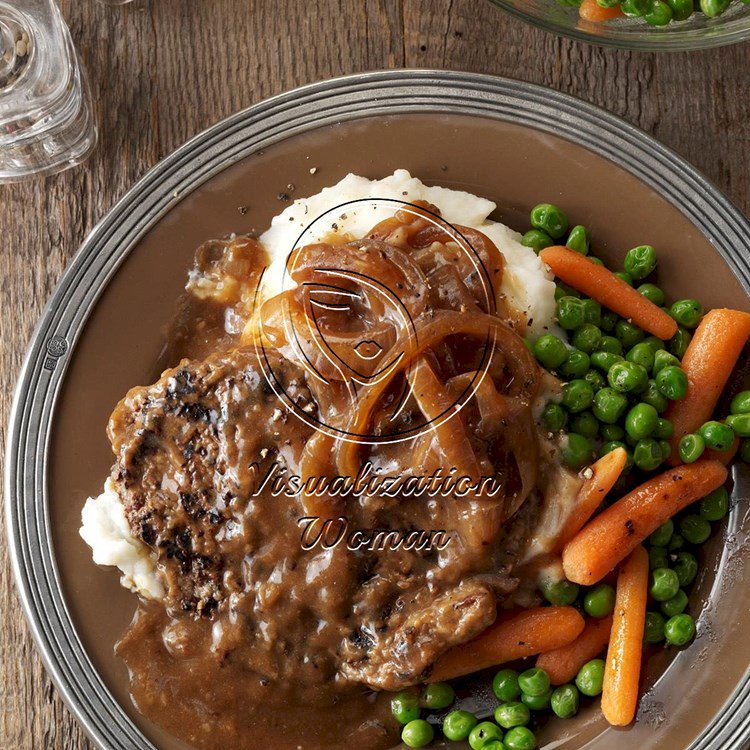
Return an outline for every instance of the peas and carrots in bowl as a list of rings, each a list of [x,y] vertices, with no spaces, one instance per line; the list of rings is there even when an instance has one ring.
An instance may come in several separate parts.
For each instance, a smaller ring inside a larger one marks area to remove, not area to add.
[[[698,631],[690,590],[699,572],[699,551],[730,511],[726,464],[750,458],[750,391],[736,392],[722,414],[715,413],[728,378],[750,336],[750,314],[733,310],[706,310],[698,299],[669,300],[651,277],[658,265],[658,253],[651,245],[636,246],[626,254],[622,270],[613,272],[591,257],[591,240],[582,224],[571,228],[566,214],[552,204],[540,204],[531,211],[531,228],[523,237],[524,244],[538,252],[557,278],[557,321],[564,335],[545,334],[529,345],[539,364],[561,381],[560,394],[541,407],[538,422],[551,434],[562,436],[561,460],[583,478],[575,510],[560,536],[561,575],[539,578],[539,608],[501,615],[489,630],[464,647],[462,665],[460,647],[436,662],[432,687],[463,674],[537,655],[536,666],[503,667],[496,671],[491,685],[498,704],[490,721],[453,706],[441,720],[445,738],[468,741],[471,748],[534,750],[537,745],[534,730],[546,716],[566,719],[576,715],[582,702],[601,699],[602,711],[611,724],[625,726],[633,720],[638,700],[640,667],[645,648],[683,648],[692,642]],[[530,650],[515,648],[522,618]],[[427,745],[440,722],[433,719],[433,729],[418,735]],[[404,743],[411,741],[405,726]]]

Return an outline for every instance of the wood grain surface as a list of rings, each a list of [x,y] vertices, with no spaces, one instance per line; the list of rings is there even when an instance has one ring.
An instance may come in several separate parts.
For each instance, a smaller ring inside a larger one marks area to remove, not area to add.
[[[311,2],[256,0],[140,0],[127,7],[109,7],[92,0],[62,0],[63,10],[89,75],[100,122],[100,143],[93,157],[84,165],[55,177],[0,189],[0,452],[3,445],[13,389],[27,344],[44,305],[72,255],[91,228],[138,177],[191,136],[233,112],[292,87],[341,74],[393,67],[434,67],[492,73],[541,83],[600,105],[654,135],[708,175],[748,215],[750,205],[750,45],[700,53],[651,54],[602,49],[558,38],[503,15],[484,0],[315,0]],[[53,689],[36,654],[14,588],[4,535],[0,535],[0,747],[16,750],[71,750],[91,747]]]

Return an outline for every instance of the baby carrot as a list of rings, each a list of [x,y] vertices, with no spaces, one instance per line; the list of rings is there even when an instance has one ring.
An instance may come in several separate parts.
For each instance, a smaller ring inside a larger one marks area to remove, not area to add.
[[[576,640],[565,646],[542,654],[537,658],[536,666],[545,670],[549,676],[553,685],[561,685],[572,681],[580,670],[583,665],[603,652],[609,641],[612,622],[612,615],[601,619],[593,618],[587,619],[584,630]]]
[[[627,454],[624,448],[619,447],[597,460],[589,469],[593,474],[585,479],[578,493],[573,510],[566,521],[559,537],[561,546],[573,538],[588,521],[617,481],[625,466],[627,458]]]
[[[594,22],[601,22],[623,16],[623,13],[619,5],[609,8],[603,8],[594,0],[583,0],[579,10],[579,14],[582,19]]]
[[[648,591],[649,569],[649,559],[644,547],[637,545],[619,572],[616,590],[616,600],[610,639],[605,666],[601,705],[604,716],[611,725],[626,726],[633,721],[637,706]]]
[[[449,650],[436,661],[428,682],[436,682],[451,679],[504,663],[559,648],[572,642],[579,636],[584,627],[584,619],[575,608],[568,606],[544,606],[515,611],[498,617],[497,621],[481,635],[466,643]]]
[[[688,505],[725,483],[728,469],[717,461],[702,459],[694,463],[673,468],[649,480],[610,506],[586,525],[564,548],[562,558],[565,575],[569,580],[579,584],[591,585],[599,581],[659,526]]]
[[[544,249],[539,256],[563,282],[594,299],[617,314],[631,321],[636,325],[663,340],[671,338],[677,331],[677,323],[664,311],[603,266],[594,263],[585,256],[566,247],[555,246]]]
[[[682,367],[688,378],[687,394],[682,400],[672,402],[665,416],[673,423],[674,432],[671,439],[672,451],[669,461],[674,465],[680,462],[677,446],[684,435],[695,431],[705,422],[711,418],[720,396],[750,334],[750,314],[730,309],[714,309],[707,313],[696,330],[682,358]]]

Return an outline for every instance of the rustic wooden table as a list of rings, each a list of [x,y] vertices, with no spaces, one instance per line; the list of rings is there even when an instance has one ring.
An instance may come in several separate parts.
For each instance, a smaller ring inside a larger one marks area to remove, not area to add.
[[[286,89],[332,76],[391,67],[428,67],[478,71],[529,80],[581,97],[613,112],[653,134],[707,174],[748,215],[750,207],[750,45],[700,53],[650,54],[601,49],[557,38],[503,15],[484,0],[317,0],[310,2],[247,0],[138,0],[128,7],[106,7],[93,0],[62,0],[63,10],[88,71],[101,124],[99,147],[86,164],[56,177],[0,189],[0,453],[14,386],[28,341],[45,302],[79,244],[108,208],[148,169],[191,136],[229,114]],[[14,590],[4,536],[0,539],[0,747],[18,750],[71,750],[91,746],[56,694],[36,654]]]

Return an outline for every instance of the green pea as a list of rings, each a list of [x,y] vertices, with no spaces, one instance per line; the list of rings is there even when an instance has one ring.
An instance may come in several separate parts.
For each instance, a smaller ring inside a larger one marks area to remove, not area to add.
[[[734,414],[728,416],[726,419],[726,423],[738,437],[746,438],[750,437],[750,414]]]
[[[529,708],[520,701],[513,701],[502,704],[495,709],[494,716],[496,723],[505,729],[510,729],[528,724],[531,716]]]
[[[600,339],[596,347],[596,351],[607,352],[618,355],[623,355],[623,348],[621,343],[617,338],[607,335],[603,335]]]
[[[590,411],[585,411],[574,415],[570,422],[570,430],[587,438],[593,440],[599,434],[599,422]]]
[[[668,343],[669,351],[679,358],[682,358],[691,340],[691,335],[684,327],[680,326],[677,332]]]
[[[729,508],[729,495],[725,487],[720,487],[710,493],[701,500],[699,508],[699,512],[701,517],[708,521],[720,521],[727,515]]]
[[[648,438],[639,440],[633,452],[635,466],[644,471],[654,471],[664,460],[662,451],[658,441],[651,438]]]
[[[652,371],[655,360],[655,354],[653,349],[647,342],[641,342],[631,348],[626,355],[626,360],[640,365],[648,372]]]
[[[628,273],[624,271],[619,271],[614,273],[615,276],[630,286],[633,286],[633,277]]]
[[[670,519],[655,530],[650,536],[649,541],[651,545],[659,547],[666,547],[670,540],[674,532],[674,522]]]
[[[595,697],[601,693],[603,684],[604,668],[604,661],[601,659],[595,659],[584,664],[575,679],[575,683],[579,691],[584,695],[590,697]]]
[[[683,21],[688,19],[694,12],[694,7],[693,0],[667,0],[672,10],[674,21]]]
[[[594,395],[593,401],[592,412],[597,419],[606,424],[614,424],[619,420],[627,407],[628,403],[625,396],[611,388],[603,388]]]
[[[639,328],[626,320],[622,319],[617,322],[615,329],[615,335],[622,344],[625,349],[629,349],[642,342],[645,337],[644,332]]]
[[[412,721],[419,718],[420,714],[419,701],[419,696],[415,690],[406,690],[398,693],[391,698],[391,710],[395,718],[402,724],[407,724]]]
[[[659,439],[659,445],[661,449],[662,455],[662,460],[665,461],[671,457],[672,451],[672,446],[668,441],[663,439]]]
[[[592,387],[592,389],[595,393],[606,386],[606,379],[602,373],[596,370],[589,370],[583,377]]]
[[[600,329],[594,325],[589,323],[586,323],[574,332],[571,343],[575,347],[580,350],[589,354],[596,349],[599,342],[602,337],[602,333]]]
[[[689,329],[697,327],[701,320],[704,314],[704,309],[698,300],[684,299],[673,303],[670,309],[670,313],[677,323],[682,326]]]
[[[637,289],[638,292],[655,305],[660,306],[664,304],[665,298],[664,292],[656,285],[649,283],[645,283],[640,285]]]
[[[690,615],[682,613],[670,618],[665,625],[665,637],[668,644],[676,646],[684,646],[692,640],[696,632],[695,620]]]
[[[455,701],[455,693],[453,689],[449,684],[442,682],[438,682],[427,685],[422,693],[421,700],[421,704],[426,708],[432,710],[440,710],[448,707]]]
[[[426,746],[431,743],[434,737],[434,728],[426,721],[421,719],[417,719],[410,722],[404,726],[401,734],[401,738],[404,744],[411,748],[421,748]]]
[[[750,389],[737,393],[732,399],[730,407],[730,412],[732,415],[743,414],[750,414]]]
[[[650,9],[644,17],[646,21],[649,25],[660,27],[668,25],[672,21],[673,17],[672,9],[667,3],[660,0],[654,0]]]
[[[521,693],[521,689],[518,682],[519,673],[512,669],[502,669],[494,676],[492,684],[493,691],[496,697],[502,701],[512,701],[519,697]]]
[[[645,403],[639,403],[632,407],[628,412],[625,418],[625,427],[627,434],[637,440],[641,440],[651,436],[657,427],[658,421],[658,415],[655,408]]]
[[[657,644],[664,641],[664,627],[666,623],[666,619],[659,612],[648,611],[646,614],[644,634],[644,641],[649,644]]]
[[[487,742],[482,746],[482,750],[507,750],[507,746],[502,741],[494,739]],[[579,0],[569,0],[573,3],[577,2]]]
[[[574,379],[563,386],[562,397],[561,404],[572,413],[576,413],[587,409],[592,405],[594,397],[594,393],[589,383],[582,379]]]
[[[591,263],[601,266],[605,265],[603,261],[599,257],[589,256],[588,259]]]
[[[680,589],[675,596],[661,604],[661,609],[665,616],[670,618],[683,612],[688,604],[688,598],[684,591]]]
[[[488,743],[496,740],[501,742],[503,738],[503,733],[497,725],[487,720],[476,725],[471,731],[468,739],[469,745],[472,750],[482,750],[488,747]]]
[[[678,444],[678,453],[681,460],[685,463],[692,463],[699,459],[705,450],[705,443],[702,437],[696,433],[690,433],[682,437]]]
[[[532,249],[537,253],[546,248],[555,245],[555,242],[545,231],[537,229],[531,229],[524,234],[521,240],[521,244]]]
[[[685,539],[678,533],[674,533],[668,547],[670,553],[676,552],[683,548],[685,544]]]
[[[614,7],[620,4],[621,0],[596,0],[598,5],[605,8]]]
[[[674,430],[672,422],[664,418],[658,418],[656,427],[653,433],[653,437],[660,440],[668,440],[674,435]]]
[[[562,457],[566,466],[576,470],[591,462],[593,450],[593,447],[590,440],[576,433],[568,433],[566,444],[562,451]]]
[[[553,370],[559,367],[566,359],[568,355],[568,350],[562,340],[551,334],[546,334],[539,337],[534,344],[533,352],[537,360],[547,369]]]
[[[552,693],[552,689],[539,696],[531,696],[524,693],[521,697],[521,701],[532,711],[542,711],[549,708]]]
[[[679,359],[669,352],[664,350],[660,350],[655,352],[654,358],[653,373],[655,377],[664,367],[672,366],[680,367],[680,363]]]
[[[478,721],[477,717],[465,710],[454,710],[446,715],[443,721],[442,730],[446,738],[453,741],[461,741],[467,739],[472,729],[477,725]]]
[[[750,463],[750,440],[745,439],[741,442],[739,454],[741,460],[745,463]]]
[[[621,441],[625,435],[624,429],[618,425],[614,424],[606,424],[600,426],[600,431],[602,439],[606,441]]]
[[[640,280],[646,278],[649,274],[653,272],[657,264],[657,258],[655,249],[649,245],[641,245],[628,251],[624,260],[624,269],[635,280]]]
[[[545,203],[536,205],[531,211],[530,216],[530,222],[533,228],[545,231],[552,239],[560,239],[566,232],[569,225],[568,218],[562,210],[553,204]]]
[[[602,313],[601,317],[600,326],[604,331],[614,331],[618,318],[617,314],[611,311],[607,311]]]
[[[731,0],[700,0],[700,9],[708,18],[715,18],[723,14],[728,8],[731,3]]]
[[[667,366],[660,371],[656,376],[655,380],[657,387],[662,394],[672,401],[684,398],[687,392],[688,382],[686,374],[681,368],[674,366]]]
[[[642,401],[654,407],[658,413],[664,412],[668,407],[668,399],[659,390],[654,380],[649,380],[645,389],[639,396]]]
[[[559,323],[563,329],[573,331],[585,324],[585,307],[582,300],[574,297],[564,296],[557,301],[556,312],[556,316]]]
[[[658,568],[665,568],[669,566],[668,552],[666,548],[659,546],[654,546],[649,549],[649,569],[654,570]]]
[[[650,4],[649,0],[622,0],[621,8],[622,8],[624,14],[629,17],[644,17],[650,8]]]
[[[506,734],[504,741],[507,750],[535,750],[537,746],[537,741],[535,735],[526,727],[521,727],[515,727]]]
[[[588,255],[589,251],[589,239],[585,227],[581,225],[576,225],[571,229],[566,242],[566,246],[584,255]]]
[[[685,540],[692,544],[697,545],[703,544],[710,536],[711,532],[711,527],[710,523],[699,515],[695,514],[691,514],[684,517],[680,523],[680,531]]]
[[[697,575],[698,569],[698,563],[696,558],[692,553],[686,552],[679,552],[676,556],[672,568],[675,572],[678,578],[681,587],[686,587],[693,583]]]
[[[519,686],[521,687],[522,693],[531,696],[540,696],[546,693],[550,688],[550,678],[544,669],[534,667],[522,672],[519,676]],[[576,595],[578,588],[576,585]],[[571,603],[568,600],[566,604]]]
[[[613,587],[607,584],[599,584],[587,592],[584,598],[584,611],[591,616],[597,618],[602,618],[607,616],[613,612],[615,603],[615,591]]]
[[[545,407],[541,415],[541,421],[544,427],[550,432],[557,432],[564,427],[567,417],[565,410],[558,403],[550,402]]]
[[[680,588],[679,580],[674,570],[665,567],[653,570],[651,574],[650,594],[654,600],[661,602],[667,601],[676,595]]]
[[[698,431],[705,443],[706,447],[713,450],[722,451],[728,450],[733,445],[735,438],[735,433],[729,425],[716,421],[708,421],[701,426]]]
[[[551,698],[551,706],[552,710],[558,717],[563,719],[570,718],[578,712],[580,701],[580,696],[576,687],[571,684],[567,684],[557,687],[553,692]]]
[[[568,351],[566,360],[557,368],[560,375],[566,378],[579,378],[584,377],[590,368],[590,360],[589,355],[584,352],[577,349],[572,349]]]
[[[564,579],[557,581],[546,579],[540,584],[540,588],[543,595],[552,605],[570,605],[577,599],[579,591],[578,585]],[[528,672],[524,672],[519,678],[519,684],[523,692],[527,692],[521,679]]]
[[[584,313],[585,323],[594,325],[598,327],[600,324],[602,315],[601,306],[596,300],[590,299],[583,299]]]
[[[621,393],[636,393],[645,390],[648,384],[648,372],[640,365],[626,361],[614,363],[607,373],[608,384],[615,390]]]
[[[596,367],[606,373],[616,363],[624,361],[623,357],[619,355],[604,351],[596,351],[590,355],[590,361],[592,366]]]

